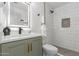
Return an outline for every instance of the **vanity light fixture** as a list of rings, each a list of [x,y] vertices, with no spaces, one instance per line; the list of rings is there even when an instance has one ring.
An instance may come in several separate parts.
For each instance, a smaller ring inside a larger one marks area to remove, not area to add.
[[[22,18],[20,21],[24,21]]]
[[[3,3],[6,4],[6,2]]]
[[[52,10],[49,11],[52,13],[54,13],[54,11]]]

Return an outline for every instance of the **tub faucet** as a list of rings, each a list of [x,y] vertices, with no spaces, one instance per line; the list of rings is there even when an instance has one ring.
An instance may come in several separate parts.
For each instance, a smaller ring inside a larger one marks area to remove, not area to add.
[[[19,28],[19,34],[21,34],[23,29],[20,27]]]

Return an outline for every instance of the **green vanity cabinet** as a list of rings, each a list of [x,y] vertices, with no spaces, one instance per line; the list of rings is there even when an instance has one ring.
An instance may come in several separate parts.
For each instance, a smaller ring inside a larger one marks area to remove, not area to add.
[[[41,56],[42,54],[42,38],[41,37],[38,37],[34,38],[26,39],[22,40],[18,40],[13,42],[5,43],[0,45],[1,46],[1,50],[2,56]]]

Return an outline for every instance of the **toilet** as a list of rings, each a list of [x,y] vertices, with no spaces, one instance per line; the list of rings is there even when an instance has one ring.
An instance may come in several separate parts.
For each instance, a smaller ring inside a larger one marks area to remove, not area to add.
[[[46,56],[53,56],[57,55],[58,49],[54,46],[50,44],[44,44],[43,47],[43,55]]]

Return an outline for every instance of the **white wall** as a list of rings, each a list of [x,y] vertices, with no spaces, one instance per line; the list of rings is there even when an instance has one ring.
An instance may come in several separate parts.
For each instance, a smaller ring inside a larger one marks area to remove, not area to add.
[[[1,34],[2,30],[2,23],[1,18],[3,17],[0,16],[0,40],[1,40],[2,32]],[[1,13],[2,9],[0,7],[0,14],[1,15],[2,15],[2,11]]]
[[[44,6],[43,2],[32,2],[31,5],[31,17],[32,23],[31,21],[32,25],[31,26],[32,32],[41,33],[41,21],[44,17]],[[38,12],[40,15],[41,16],[37,16]]]
[[[51,28],[53,28],[52,24],[53,20],[53,13],[50,12],[50,10],[53,10],[51,6],[46,3],[45,4],[45,14],[46,26],[47,37],[48,38],[44,39],[45,43],[51,43],[51,39],[54,39],[52,37],[52,33],[53,29]]]
[[[3,34],[2,31],[3,33],[3,29],[6,25],[6,21],[5,23],[6,18],[4,14],[3,15],[4,11],[3,13],[3,9],[4,8],[0,7],[0,36],[4,35]]]
[[[61,7],[55,9],[54,12],[54,18],[52,23],[50,24],[53,24],[52,29],[53,27],[52,36],[53,36],[51,40],[52,42],[52,44],[62,47],[76,51],[78,51],[79,53],[79,3],[75,2],[77,3],[70,3],[66,5],[64,5]],[[62,18],[70,18],[70,28],[62,28],[61,26]]]
[[[48,37],[43,37],[43,43],[45,44],[46,43],[50,43],[50,39],[52,39],[52,31],[51,33],[52,29],[52,25],[49,23],[52,23],[53,14],[50,13],[50,9],[53,10],[51,7],[52,6],[49,6],[46,2],[45,5],[45,10],[44,7],[44,3],[42,2],[37,3],[39,2],[32,2],[31,5],[31,13],[32,11],[31,16],[32,24],[31,28],[32,26],[32,32],[41,33],[41,22],[44,18],[44,10],[45,12],[46,28],[47,36]],[[40,16],[37,16],[38,13],[40,13]],[[45,31],[44,30],[44,32],[45,32]]]

